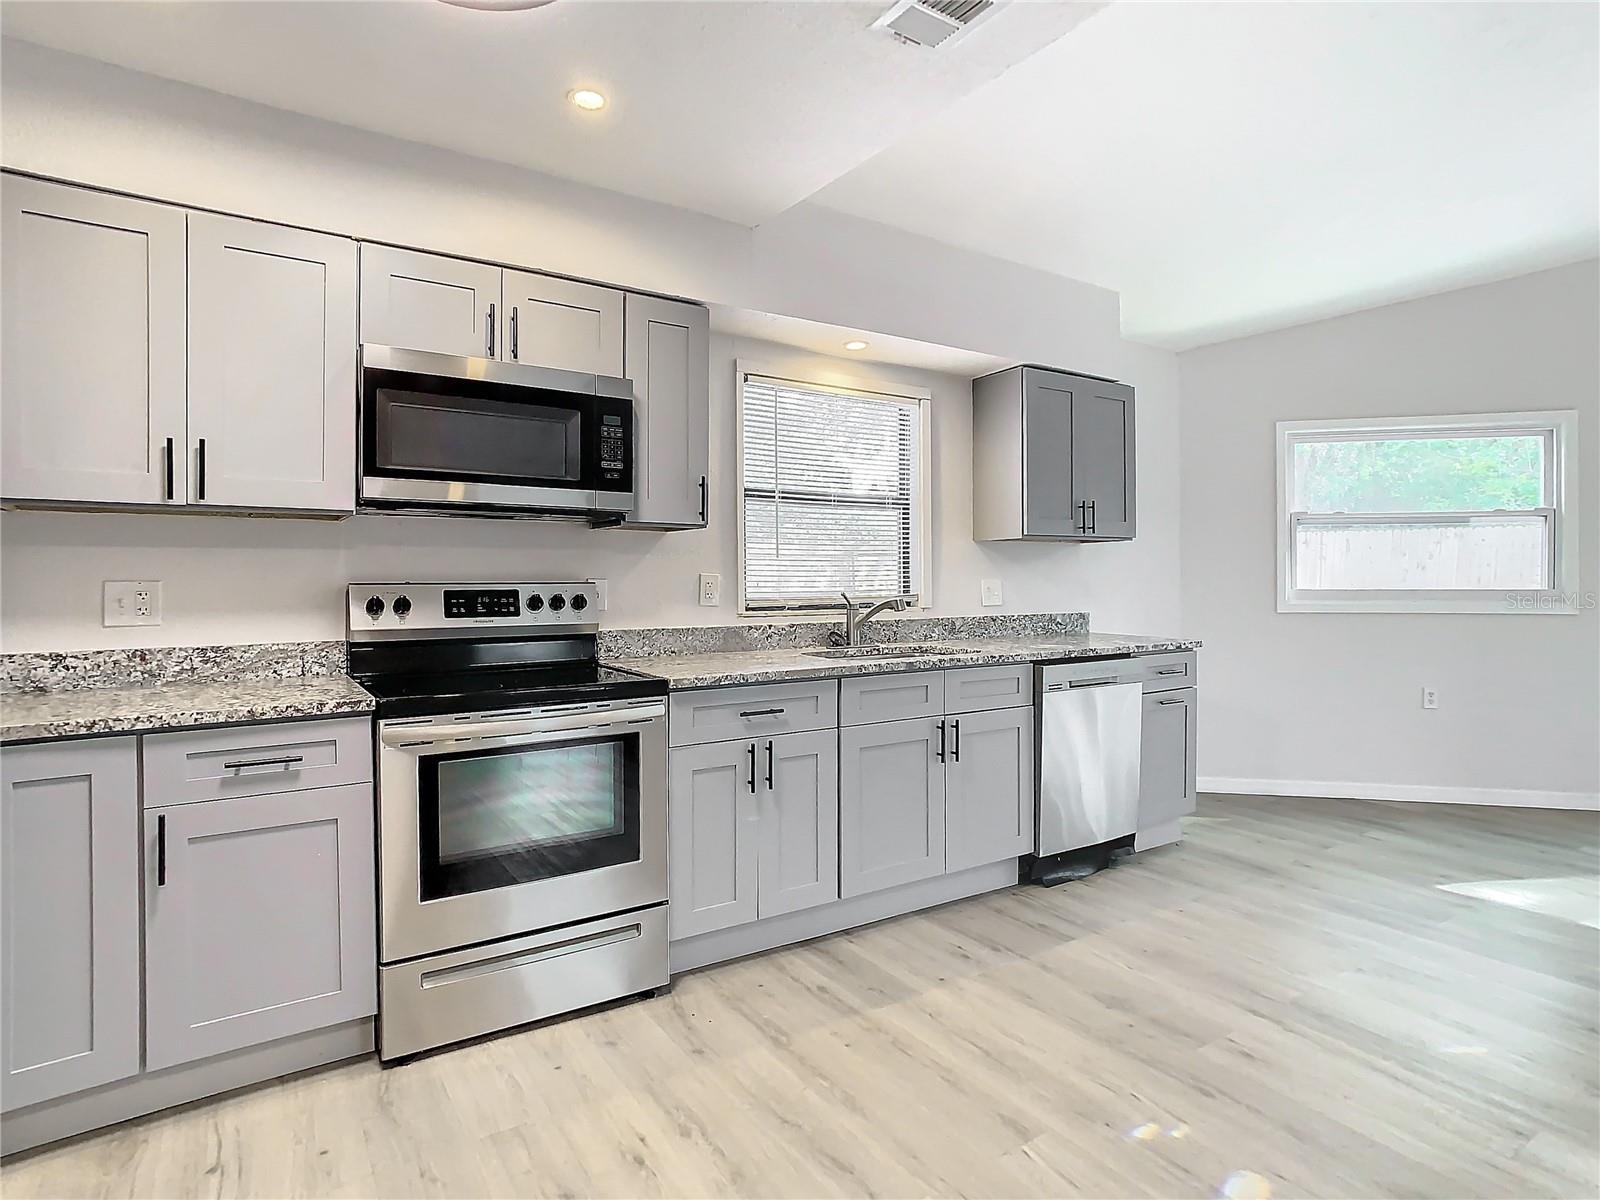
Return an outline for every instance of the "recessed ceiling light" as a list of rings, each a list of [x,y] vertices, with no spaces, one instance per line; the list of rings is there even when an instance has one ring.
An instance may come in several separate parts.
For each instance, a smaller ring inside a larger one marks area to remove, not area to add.
[[[606,106],[607,100],[603,93],[590,89],[578,89],[568,93],[568,98],[575,106],[586,111],[598,111]]]
[[[844,348],[849,351],[858,351],[866,349],[869,343],[863,340],[852,340],[844,343]]]

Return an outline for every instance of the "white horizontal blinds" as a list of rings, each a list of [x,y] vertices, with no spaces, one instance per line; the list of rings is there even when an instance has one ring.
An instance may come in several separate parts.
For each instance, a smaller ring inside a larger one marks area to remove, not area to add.
[[[865,598],[901,595],[916,591],[921,445],[920,409],[916,401],[747,374],[742,383],[745,606],[751,610],[837,603],[841,591]]]

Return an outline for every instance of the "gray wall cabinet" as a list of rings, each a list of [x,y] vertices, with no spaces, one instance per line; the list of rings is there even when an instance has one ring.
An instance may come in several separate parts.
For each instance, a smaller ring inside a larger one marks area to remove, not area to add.
[[[673,749],[670,753],[669,855],[670,937],[684,938],[757,919],[758,812],[753,741],[730,741]]]
[[[126,737],[0,748],[0,858],[3,862],[3,906],[0,910],[0,1007],[4,1028],[0,1043],[0,1092],[7,1112],[131,1076],[140,1069],[140,1024],[137,739]]]
[[[350,239],[196,212],[188,216],[188,443],[194,456],[188,491],[191,502],[225,507],[349,511],[353,509],[356,411],[356,246]]]
[[[945,786],[943,717],[916,719],[847,727],[840,729],[840,893],[847,898],[945,873]]]
[[[623,293],[598,285],[528,272],[507,270],[502,278],[503,303],[500,357],[504,360],[611,377],[623,375]]]
[[[1022,366],[987,376],[974,382],[974,536],[979,540],[1029,540],[1111,541],[1132,539],[1136,531],[1136,466],[1134,389],[1128,385],[1041,367]]]
[[[372,244],[360,245],[360,341],[367,343],[467,357],[497,357],[498,323],[501,306],[502,270],[498,266]]]
[[[6,174],[2,184],[4,256],[0,263],[0,389],[3,435],[0,445],[0,481],[7,499],[154,505],[185,502],[185,288],[184,212],[169,207]]]
[[[625,300],[625,375],[634,385],[636,434],[635,509],[627,524],[634,527],[669,529],[704,527],[708,522],[709,418],[709,312],[704,306],[629,293]]]
[[[1138,825],[1140,829],[1152,828],[1174,821],[1196,810],[1196,689],[1180,688],[1174,690],[1147,693],[1143,699]]]
[[[955,871],[1033,852],[1035,836],[1034,739],[1034,711],[1031,706],[963,714],[948,718],[948,746],[946,768],[946,870]]]
[[[839,899],[838,777],[838,741],[832,730],[779,736],[758,744],[758,769],[764,770],[760,781],[759,865],[757,875],[757,917],[767,918]]]
[[[370,1015],[376,1010],[376,936],[374,906],[373,806],[371,785],[361,784],[155,808],[145,811],[146,1066],[156,1070]]]

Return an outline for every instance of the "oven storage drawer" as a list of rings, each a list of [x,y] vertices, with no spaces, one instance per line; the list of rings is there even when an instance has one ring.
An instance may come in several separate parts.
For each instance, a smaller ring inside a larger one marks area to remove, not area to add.
[[[668,982],[667,907],[661,905],[612,917],[570,925],[543,933],[380,968],[379,1058],[387,1060],[663,986]]]
[[[759,686],[738,686],[672,693],[669,703],[669,743],[675,747],[752,737],[770,737],[793,732],[834,728],[838,725],[839,685],[835,679]]]
[[[369,782],[373,779],[373,740],[371,719],[365,716],[227,727],[148,735],[143,740],[144,807],[149,808],[263,794]]]

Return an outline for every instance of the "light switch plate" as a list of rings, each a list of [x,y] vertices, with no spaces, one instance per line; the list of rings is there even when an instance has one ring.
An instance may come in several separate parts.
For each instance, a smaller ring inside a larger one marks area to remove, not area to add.
[[[1002,598],[1002,585],[1000,579],[982,579],[981,584],[981,606],[999,606],[1003,603]]]
[[[159,626],[162,622],[162,585],[160,581],[105,581],[103,587],[103,623],[104,627]]]
[[[720,605],[720,598],[721,576],[715,573],[700,573],[698,579],[698,602],[701,607],[716,607]]]

